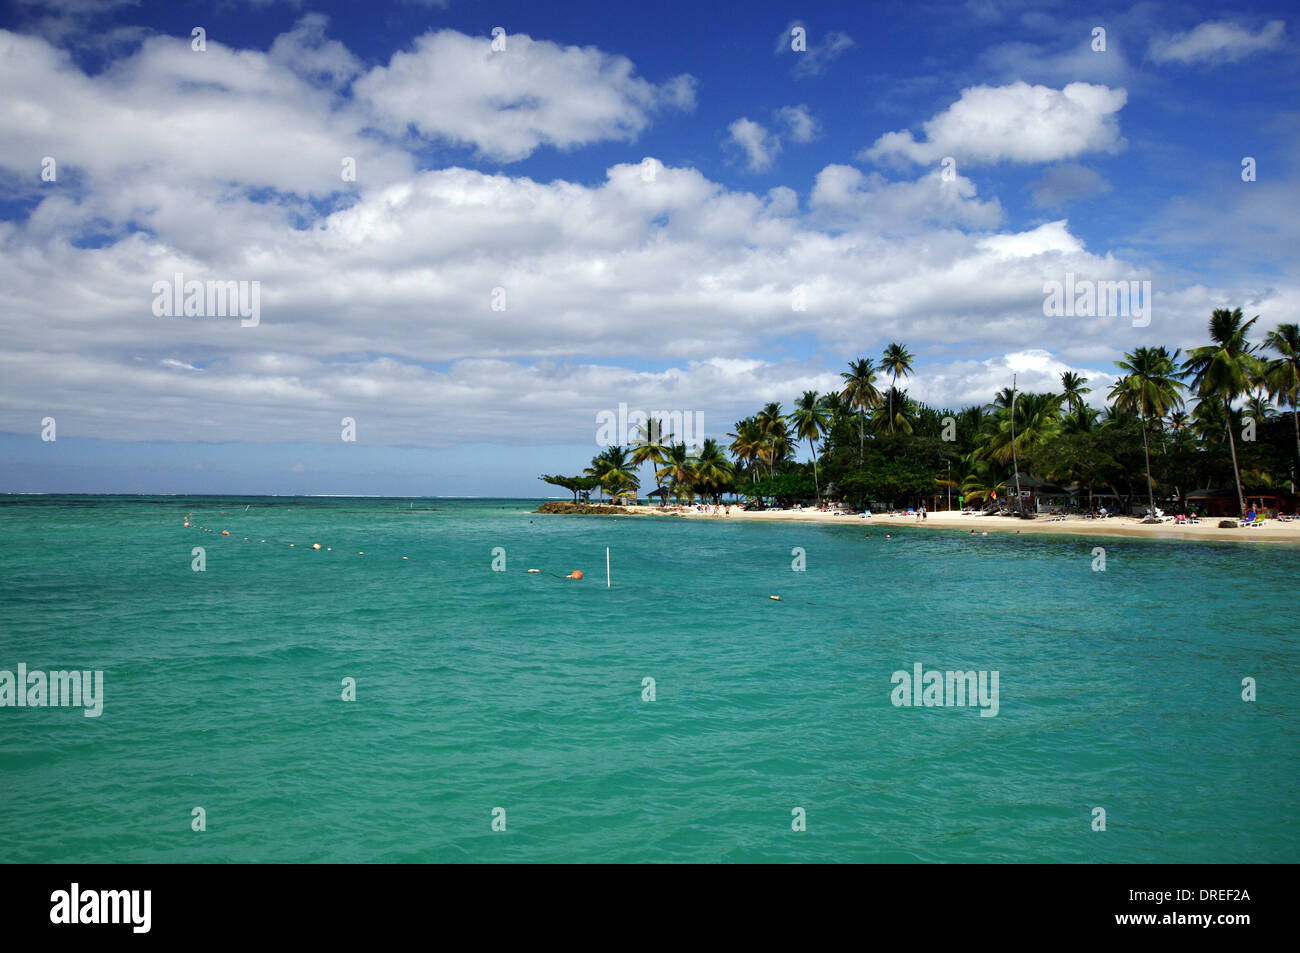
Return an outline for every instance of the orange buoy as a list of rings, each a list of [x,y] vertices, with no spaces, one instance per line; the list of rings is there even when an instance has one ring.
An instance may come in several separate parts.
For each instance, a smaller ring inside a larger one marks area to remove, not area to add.
[[[228,534],[230,533],[226,530],[221,530],[221,535],[226,536],[230,535]]]
[[[569,574],[566,578],[571,579],[580,580],[583,578],[583,574],[580,570],[575,570]]]

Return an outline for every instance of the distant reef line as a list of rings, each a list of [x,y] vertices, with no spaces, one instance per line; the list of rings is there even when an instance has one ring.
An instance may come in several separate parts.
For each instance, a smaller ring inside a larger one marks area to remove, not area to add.
[[[630,507],[600,504],[580,503],[557,501],[551,501],[542,504],[536,512],[540,514],[568,514],[629,516],[634,515],[645,515]]]

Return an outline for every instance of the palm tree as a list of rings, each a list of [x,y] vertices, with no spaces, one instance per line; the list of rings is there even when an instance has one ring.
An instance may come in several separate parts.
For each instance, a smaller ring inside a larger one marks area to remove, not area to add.
[[[1273,410],[1267,397],[1260,393],[1256,393],[1248,397],[1243,407],[1244,415],[1253,419],[1257,426],[1269,420],[1273,415]]]
[[[749,469],[751,474],[751,481],[756,482],[758,475],[756,463],[763,458],[765,450],[765,438],[762,430],[754,417],[748,417],[736,423],[734,432],[728,435],[735,438],[728,447],[738,464]]]
[[[904,345],[897,343],[890,343],[883,352],[882,369],[893,377],[893,389],[897,391],[897,382],[900,377],[910,376],[913,369],[912,363],[913,356]],[[894,419],[892,401],[894,392],[890,392],[890,432],[892,436]]]
[[[645,424],[638,427],[638,434],[630,458],[631,465],[638,468],[648,461],[654,469],[662,465],[666,459],[667,445],[662,442],[663,422],[659,420],[647,420]]]
[[[1007,465],[993,459],[981,457],[978,453],[972,453],[967,460],[970,466],[970,471],[961,483],[961,493],[965,501],[986,501],[1009,477]]]
[[[692,481],[700,490],[717,500],[721,493],[730,482],[734,471],[731,463],[714,438],[705,438],[692,468]]]
[[[1269,394],[1275,398],[1280,406],[1285,403],[1291,406],[1296,436],[1297,460],[1300,461],[1300,410],[1297,406],[1300,402],[1300,328],[1294,323],[1283,323],[1266,337],[1265,346],[1278,353],[1280,357],[1269,361],[1265,373]]]
[[[796,407],[789,416],[788,420],[794,426],[797,439],[808,439],[814,470],[815,488],[818,503],[820,503],[820,493],[817,458],[815,441],[819,440],[828,427],[829,415],[824,402],[815,390],[805,392],[796,403]]]
[[[846,411],[846,405],[840,393],[836,391],[831,391],[822,396],[822,403],[829,417],[828,431],[834,429],[835,425],[844,419]]]
[[[1061,380],[1063,391],[1062,395],[1071,411],[1077,413],[1085,404],[1083,396],[1091,392],[1091,388],[1086,387],[1087,379],[1072,371],[1066,371],[1061,374]]]
[[[977,452],[982,457],[1005,463],[1015,460],[1018,455],[1032,457],[1033,453],[1059,434],[1062,428],[1060,409],[1064,399],[1063,395],[1016,393],[1013,419],[1011,407],[998,410],[993,417],[994,423],[986,433],[984,442]]]
[[[1083,403],[1061,418],[1062,433],[1069,434],[1075,434],[1088,433],[1094,430],[1097,425],[1098,411]]]
[[[850,408],[858,412],[860,444],[859,465],[861,465],[865,450],[865,428],[867,411],[874,411],[882,403],[882,396],[876,387],[877,371],[871,359],[861,358],[850,363],[849,371],[840,373],[846,384],[840,395]]]
[[[756,416],[756,420],[764,436],[765,447],[762,456],[768,462],[769,476],[773,476],[775,463],[785,457],[789,451],[785,417],[781,404],[774,401],[767,404]]]
[[[1221,442],[1231,426],[1232,421],[1230,417],[1226,417],[1223,405],[1216,401],[1202,400],[1197,403],[1192,412],[1192,421],[1191,428],[1195,437],[1203,444],[1213,444]]]
[[[656,478],[662,482],[667,481],[671,487],[674,498],[679,498],[681,488],[689,486],[694,461],[689,452],[685,442],[674,442],[667,445],[663,467],[656,472]]]
[[[990,405],[991,410],[1005,410],[1010,408],[1015,397],[1015,388],[1005,387],[996,394]]]
[[[1151,473],[1147,422],[1149,418],[1163,419],[1164,414],[1183,405],[1183,400],[1179,392],[1183,388],[1173,355],[1163,347],[1143,347],[1126,354],[1124,360],[1116,362],[1118,368],[1127,373],[1113,387],[1109,396],[1118,408],[1137,412],[1141,421],[1149,498],[1149,519],[1155,520],[1154,494]]]
[[[590,467],[585,470],[584,474],[598,480],[603,494],[607,489],[616,498],[625,494],[629,488],[633,490],[639,487],[639,480],[631,466],[624,447],[616,445],[608,448],[593,459]]]
[[[1192,349],[1183,369],[1193,375],[1192,385],[1201,398],[1223,403],[1241,518],[1245,517],[1245,504],[1232,429],[1231,403],[1249,389],[1252,379],[1257,376],[1259,363],[1252,353],[1246,335],[1259,316],[1245,321],[1240,307],[1234,310],[1214,309],[1209,325],[1209,334],[1212,344]]]
[[[887,388],[885,404],[873,415],[872,425],[877,434],[912,434],[915,430],[915,421],[916,403],[907,397],[906,393],[891,386]]]

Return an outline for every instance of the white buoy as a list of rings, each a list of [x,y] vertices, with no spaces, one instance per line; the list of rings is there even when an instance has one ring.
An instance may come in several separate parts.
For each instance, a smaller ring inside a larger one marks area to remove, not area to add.
[[[607,554],[607,588],[611,588],[610,571],[610,551],[607,546],[606,556]]]

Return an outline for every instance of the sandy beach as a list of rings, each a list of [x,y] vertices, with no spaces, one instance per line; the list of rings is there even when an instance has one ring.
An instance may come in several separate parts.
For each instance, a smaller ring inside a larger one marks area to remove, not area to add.
[[[731,506],[730,515],[714,515],[685,507],[664,509],[653,506],[621,507],[629,515],[643,515],[689,519],[806,522],[873,526],[883,529],[897,527],[1001,533],[1077,535],[1182,540],[1205,540],[1252,543],[1278,543],[1300,545],[1300,520],[1284,522],[1270,519],[1261,527],[1227,529],[1218,527],[1219,518],[1203,518],[1199,524],[1176,524],[1171,521],[1158,524],[1144,524],[1136,517],[1113,517],[1102,519],[1067,518],[1061,521],[1050,521],[1044,516],[1031,520],[943,511],[929,514],[927,519],[918,522],[912,515],[874,514],[866,518],[807,510],[771,510],[750,512]]]

